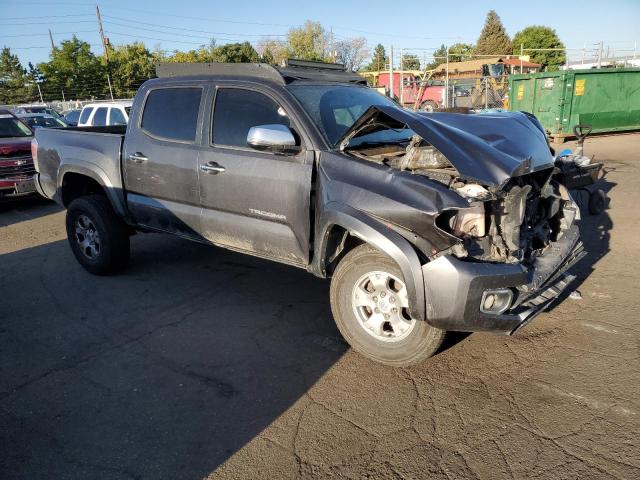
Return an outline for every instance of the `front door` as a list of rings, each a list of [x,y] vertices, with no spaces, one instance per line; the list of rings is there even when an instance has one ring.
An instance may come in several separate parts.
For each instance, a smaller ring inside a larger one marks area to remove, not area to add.
[[[155,88],[147,92],[141,117],[137,121],[137,128],[128,129],[124,151],[124,177],[127,194],[128,208],[136,223],[163,231],[196,237],[199,230],[200,204],[198,188],[198,166],[199,142],[198,121],[204,90],[197,86]]]
[[[245,88],[218,86],[215,92],[213,114],[208,134],[209,138],[199,155],[200,199],[202,207],[201,232],[205,238],[216,244],[297,265],[307,265],[309,258],[310,213],[310,194],[313,152],[306,152],[300,139],[300,151],[293,155],[282,155],[253,149],[247,145],[247,135],[250,127],[271,124],[285,124],[300,138],[299,133],[281,102],[271,93],[254,88]]]

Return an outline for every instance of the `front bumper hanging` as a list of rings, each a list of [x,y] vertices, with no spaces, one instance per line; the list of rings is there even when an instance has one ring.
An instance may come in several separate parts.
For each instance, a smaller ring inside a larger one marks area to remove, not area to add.
[[[485,331],[506,334],[512,334],[550,306],[576,277],[566,272],[586,254],[579,238],[578,228],[574,225],[528,268],[520,264],[507,264],[472,262],[459,259],[451,255],[445,255],[423,266],[426,301],[426,314],[428,323],[441,329],[453,331]],[[485,313],[481,308],[488,292],[501,292],[506,290],[511,291],[510,306],[499,313]]]

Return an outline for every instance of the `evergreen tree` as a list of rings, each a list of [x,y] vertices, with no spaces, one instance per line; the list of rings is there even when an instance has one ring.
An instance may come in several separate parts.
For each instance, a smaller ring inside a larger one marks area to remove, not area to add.
[[[420,61],[417,55],[411,54],[405,54],[402,58],[402,65],[404,70],[420,70]]]
[[[480,55],[502,55],[511,54],[512,50],[512,46],[511,41],[498,15],[494,10],[490,10],[488,14],[483,28],[477,41],[474,53]]]
[[[388,62],[388,58],[384,46],[378,43],[374,50],[371,61],[365,70],[373,71],[377,71],[385,69]]]
[[[0,104],[10,104],[19,103],[25,100],[27,85],[26,71],[22,66],[17,56],[11,53],[9,47],[4,47],[0,52]]]

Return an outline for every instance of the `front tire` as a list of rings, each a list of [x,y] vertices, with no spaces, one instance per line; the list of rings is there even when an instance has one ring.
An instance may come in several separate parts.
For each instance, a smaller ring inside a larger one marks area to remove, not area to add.
[[[66,216],[66,227],[68,240],[75,256],[79,263],[89,272],[96,275],[110,275],[123,269],[128,264],[130,248],[129,235],[126,224],[117,216],[106,197],[98,195],[91,195],[78,198],[72,201],[68,208]]]
[[[403,276],[397,264],[387,256],[367,245],[361,245],[349,252],[339,263],[332,278],[330,292],[331,308],[338,328],[345,339],[356,351],[373,360],[390,366],[401,367],[419,363],[436,353],[443,341],[446,332],[431,326],[424,321],[412,319],[408,312],[408,300]]]

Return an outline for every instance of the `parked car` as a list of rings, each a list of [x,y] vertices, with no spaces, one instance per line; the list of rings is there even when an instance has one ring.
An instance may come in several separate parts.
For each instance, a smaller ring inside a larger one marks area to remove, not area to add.
[[[550,305],[574,278],[566,272],[584,254],[576,223],[579,209],[555,176],[554,160],[544,132],[535,118],[523,113],[472,115],[408,111],[365,85],[362,78],[335,66],[291,61],[286,67],[244,64],[169,64],[158,67],[158,77],[143,84],[134,99],[129,126],[37,130],[35,140],[38,191],[67,208],[66,225],[69,243],[78,262],[92,274],[105,275],[124,269],[129,257],[129,236],[134,232],[160,231],[299,267],[321,277],[331,277],[330,304],[338,328],[354,349],[377,361],[398,367],[418,362],[437,352],[447,331],[486,331],[511,335]]]
[[[33,134],[32,130],[7,110],[0,109],[0,200],[35,193],[35,188],[33,177],[35,172],[31,152],[31,141]]]
[[[65,128],[69,126],[64,122],[61,118],[55,117],[51,115],[45,114],[18,114],[17,117],[26,124],[33,129],[45,127],[46,128]]]
[[[63,112],[63,119],[67,125],[72,126],[77,126],[80,117],[81,111],[81,109],[73,109],[65,112]]]
[[[53,108],[49,107],[45,105],[21,105],[14,108],[13,111],[14,114],[46,114],[51,115],[55,117],[61,117],[61,115],[58,111]]]
[[[91,126],[101,126],[124,125],[128,123],[129,116],[131,109],[132,101],[121,101],[119,102],[112,102],[94,103],[83,106],[77,125],[82,127]]]

